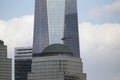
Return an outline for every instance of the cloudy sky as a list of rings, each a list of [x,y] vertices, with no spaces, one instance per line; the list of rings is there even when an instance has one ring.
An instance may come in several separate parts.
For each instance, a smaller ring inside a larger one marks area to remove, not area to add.
[[[87,74],[87,80],[120,80],[120,61],[119,63],[120,55],[120,0],[78,0],[78,7],[79,23],[80,43],[81,56],[83,60],[84,66],[84,70]],[[14,47],[29,46],[33,45],[32,44],[33,33],[34,11],[34,0],[0,0],[0,39],[4,40],[6,45],[8,45],[8,57],[14,58]]]

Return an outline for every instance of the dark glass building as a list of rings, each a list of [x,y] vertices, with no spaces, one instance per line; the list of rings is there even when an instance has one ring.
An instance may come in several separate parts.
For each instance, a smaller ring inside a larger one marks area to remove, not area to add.
[[[41,54],[42,50],[48,46],[49,45],[58,43],[63,44],[69,47],[73,53],[73,56],[76,57],[80,58],[79,45],[78,31],[78,27],[77,10],[77,0],[35,0],[35,16],[34,27],[34,31],[33,48],[33,54]]]
[[[15,50],[15,80],[27,80],[27,76],[28,72],[32,71],[31,70],[32,56],[32,48],[30,47],[17,47]]]

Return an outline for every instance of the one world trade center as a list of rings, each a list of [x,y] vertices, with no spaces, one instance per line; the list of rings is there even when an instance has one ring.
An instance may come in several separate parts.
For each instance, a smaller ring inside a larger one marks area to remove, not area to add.
[[[72,52],[74,57],[80,57],[79,45],[78,28],[77,10],[77,0],[36,0],[35,5],[35,16],[34,27],[34,31],[33,48],[33,56],[36,55],[34,56],[40,55],[44,48],[45,48],[49,45],[57,43],[63,44],[69,47]]]

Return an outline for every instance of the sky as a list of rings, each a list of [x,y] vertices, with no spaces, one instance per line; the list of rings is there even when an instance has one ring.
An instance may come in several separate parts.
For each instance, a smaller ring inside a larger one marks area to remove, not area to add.
[[[87,75],[87,80],[120,80],[120,61],[119,63],[120,55],[120,35],[119,37],[120,31],[120,0],[78,0],[78,9],[79,29],[80,45],[80,49],[81,53],[80,54],[83,61],[84,71]],[[5,41],[5,43],[8,47],[8,57],[13,58],[14,56],[14,48],[17,47],[28,46],[32,46],[33,35],[34,17],[34,0],[0,0],[0,39]]]

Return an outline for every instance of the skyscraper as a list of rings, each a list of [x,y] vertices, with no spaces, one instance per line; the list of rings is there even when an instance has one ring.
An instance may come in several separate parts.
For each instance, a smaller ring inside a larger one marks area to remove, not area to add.
[[[11,69],[12,65],[12,60],[7,58],[7,46],[3,44],[5,43],[1,40],[0,41],[0,80],[11,80],[12,78],[11,79],[12,73],[12,67]]]
[[[28,73],[28,80],[86,80],[86,75],[87,74],[83,73],[83,66],[82,61],[80,57],[79,45],[78,28],[77,9],[77,0],[35,0],[35,14],[34,29],[33,48],[33,54],[31,68],[31,72]]]
[[[47,46],[51,44],[60,43],[65,45],[69,47],[73,53],[73,56],[78,58],[80,57],[79,46],[78,30],[78,26],[77,11],[77,0],[35,0],[35,16],[34,27],[34,31],[33,48],[33,56],[38,54],[40,55],[43,49],[47,47]]]

